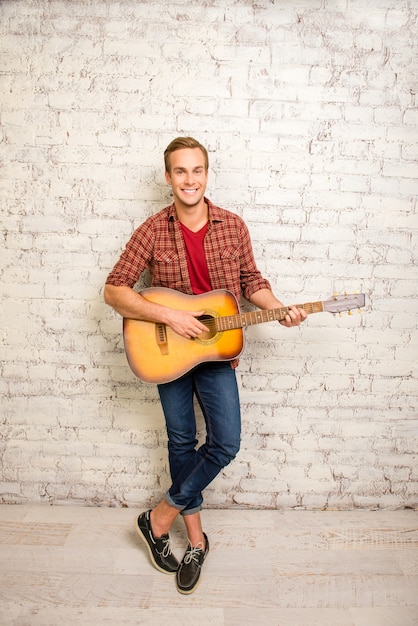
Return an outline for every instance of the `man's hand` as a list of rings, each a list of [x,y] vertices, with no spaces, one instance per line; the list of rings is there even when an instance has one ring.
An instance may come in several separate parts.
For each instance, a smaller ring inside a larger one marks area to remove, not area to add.
[[[250,301],[256,306],[261,309],[272,309],[279,308],[281,309],[286,308],[275,296],[270,289],[264,288],[254,292],[250,298]],[[298,326],[307,318],[307,314],[304,310],[294,306],[290,306],[284,319],[279,322],[284,326],[289,327]]]
[[[171,308],[167,315],[167,325],[175,332],[184,338],[193,339],[197,337],[203,332],[209,332],[209,329],[196,318],[204,314],[204,311],[183,311]]]
[[[284,319],[279,322],[284,326],[287,327],[299,326],[307,317],[307,314],[305,310],[294,306],[290,306],[288,314],[286,315]]]

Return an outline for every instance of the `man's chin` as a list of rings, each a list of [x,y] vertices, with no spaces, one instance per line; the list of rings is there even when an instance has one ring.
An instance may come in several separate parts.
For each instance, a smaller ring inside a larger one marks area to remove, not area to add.
[[[184,193],[178,198],[184,205],[192,207],[198,205],[202,201],[203,195],[198,193],[191,195],[193,194],[184,194]]]

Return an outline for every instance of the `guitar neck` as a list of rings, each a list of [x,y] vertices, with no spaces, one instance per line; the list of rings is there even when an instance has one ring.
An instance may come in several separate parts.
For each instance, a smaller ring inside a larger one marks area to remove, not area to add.
[[[229,316],[224,316],[216,318],[216,327],[218,331],[222,331],[241,328],[252,325],[268,322],[283,320],[289,311],[289,307],[282,307],[274,309],[256,310],[254,311],[236,314]],[[300,305],[293,305],[299,308],[304,309],[307,314],[319,313],[324,311],[324,306],[322,301],[311,302]]]

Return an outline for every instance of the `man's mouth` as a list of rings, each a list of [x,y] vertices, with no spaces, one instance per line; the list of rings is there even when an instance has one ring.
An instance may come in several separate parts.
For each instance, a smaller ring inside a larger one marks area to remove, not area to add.
[[[197,192],[199,190],[195,189],[182,189],[183,192],[188,194],[192,194]]]

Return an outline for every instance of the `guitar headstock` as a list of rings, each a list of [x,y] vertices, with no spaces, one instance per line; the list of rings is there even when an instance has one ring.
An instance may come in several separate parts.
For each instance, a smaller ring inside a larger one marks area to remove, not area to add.
[[[323,302],[324,310],[331,313],[340,313],[356,309],[360,310],[365,304],[365,294],[340,294],[342,295],[335,294],[333,297]]]

